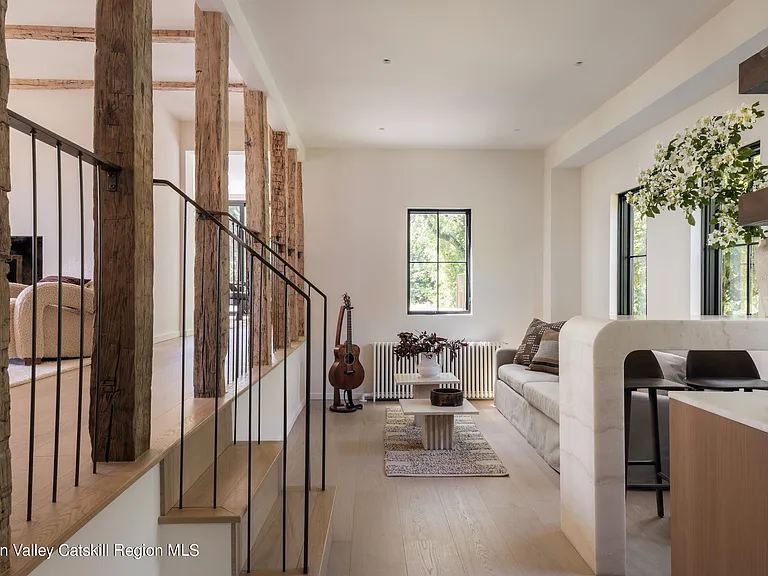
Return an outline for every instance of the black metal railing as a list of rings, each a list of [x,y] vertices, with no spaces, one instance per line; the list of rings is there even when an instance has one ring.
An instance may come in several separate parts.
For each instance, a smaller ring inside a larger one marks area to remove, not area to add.
[[[275,265],[282,268],[284,276],[291,273],[307,286],[307,292],[310,297],[315,293],[323,299],[323,324],[322,328],[323,340],[323,348],[320,377],[319,382],[323,382],[322,391],[322,447],[321,470],[321,487],[324,492],[326,488],[326,460],[327,450],[326,439],[327,417],[327,401],[325,381],[327,370],[328,299],[326,294],[322,291],[294,266],[280,255],[277,243],[273,241],[268,244],[259,233],[249,228],[231,213],[226,213],[231,231],[247,245],[259,250],[263,256],[267,252]],[[307,366],[307,370],[311,370],[311,366]],[[305,317],[309,318],[308,312]]]
[[[281,283],[283,304],[287,308],[289,289],[306,303],[306,366],[305,377],[306,419],[304,465],[304,498],[303,571],[308,574],[309,538],[309,510],[311,475],[310,441],[311,351],[311,300],[309,294],[303,290],[261,250],[231,231],[229,226],[222,223],[224,215],[212,213],[203,208],[170,181],[155,179],[155,186],[168,188],[177,194],[183,202],[182,256],[183,260],[182,294],[186,294],[187,278],[186,270],[188,211],[193,209],[197,224],[208,223],[214,228],[217,240],[217,256],[221,255],[223,241],[229,242],[230,254],[229,270],[226,277],[230,287],[228,323],[235,317],[235,325],[227,328],[234,336],[234,344],[228,347],[227,379],[234,382],[234,401],[236,410],[240,381],[245,377],[247,385],[248,405],[248,438],[249,444],[247,470],[248,483],[247,528],[247,571],[251,569],[252,522],[251,497],[253,418],[254,359],[257,359],[259,373],[257,383],[261,385],[261,354],[256,355],[255,344],[258,340],[260,350],[263,345],[263,323],[271,319],[264,318],[262,300],[264,286],[275,278]],[[283,510],[282,542],[282,570],[286,570],[287,489],[288,421],[288,352],[290,348],[287,312],[283,316],[283,347],[285,354],[283,361],[283,444],[282,506]],[[179,488],[179,508],[183,508],[184,480],[184,423],[186,416],[184,406],[185,389],[184,364],[186,360],[184,339],[182,338],[182,386]],[[213,507],[217,506],[218,423],[219,383],[217,374],[216,391],[216,407],[214,415],[214,458]],[[216,319],[221,318],[222,296],[221,292],[222,260],[219,256],[217,263],[217,301]],[[258,325],[252,313],[255,309],[255,280],[259,278],[259,312]],[[217,342],[215,364],[219,367],[221,349]],[[186,298],[182,296],[182,318],[186,317]],[[261,404],[259,399],[257,419],[261,423]],[[237,440],[237,426],[235,422],[233,442]]]
[[[79,344],[76,355],[71,349],[67,349],[67,357],[77,356],[79,360],[74,486],[79,486],[82,433],[84,358],[91,355],[93,349],[86,349],[86,291],[85,264],[86,260],[85,233],[85,164],[92,166],[96,186],[95,226],[97,258],[101,255],[101,227],[100,214],[102,173],[108,178],[108,190],[115,190],[121,168],[101,158],[84,148],[10,110],[10,127],[30,137],[32,226],[31,267],[31,285],[20,291],[16,300],[18,306],[28,306],[26,300],[31,299],[31,314],[24,314],[25,327],[15,326],[14,348],[19,356],[19,348],[31,355],[27,358],[22,352],[23,359],[29,362],[31,370],[30,379],[29,431],[26,517],[31,522],[33,508],[36,419],[37,363],[44,358],[56,357],[56,377],[54,427],[53,433],[54,443],[51,502],[57,501],[60,453],[63,339],[65,307],[67,311],[66,323],[72,323],[71,309],[79,307],[79,317],[75,325],[79,331]],[[57,275],[55,303],[51,302],[50,295],[46,294],[45,302],[56,306],[56,345],[54,354],[49,344],[39,349],[38,319],[42,321],[45,330],[44,312],[39,309],[39,284],[43,272],[39,267],[39,204],[38,143],[42,143],[55,150],[57,251]],[[76,160],[77,172],[76,182],[79,199],[79,305],[68,296],[65,302],[63,278],[64,202],[64,184],[63,167],[66,156]],[[25,262],[22,254],[20,258],[10,260],[16,268],[16,278],[24,281]],[[31,341],[29,346],[19,338],[20,328],[25,328],[28,319]],[[91,341],[100,339],[100,322],[98,322]],[[101,317],[100,293],[96,298],[97,307],[96,314]],[[97,346],[96,371],[100,370]],[[95,289],[100,290],[101,282],[97,281]]]

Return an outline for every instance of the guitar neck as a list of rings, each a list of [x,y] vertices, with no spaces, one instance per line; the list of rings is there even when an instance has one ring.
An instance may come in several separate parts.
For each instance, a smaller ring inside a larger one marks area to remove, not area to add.
[[[352,310],[350,307],[347,311],[347,351],[350,355],[352,352]]]

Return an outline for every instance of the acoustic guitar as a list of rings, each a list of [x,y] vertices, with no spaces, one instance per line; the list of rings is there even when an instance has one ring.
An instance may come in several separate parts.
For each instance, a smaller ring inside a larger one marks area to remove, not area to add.
[[[334,361],[329,372],[329,379],[334,389],[334,403],[329,409],[336,412],[352,412],[363,408],[362,404],[355,404],[352,399],[352,391],[362,385],[365,377],[365,371],[359,359],[360,349],[352,340],[352,307],[350,298],[346,292],[343,296],[343,304],[340,308],[337,326],[336,341],[334,349]],[[347,323],[347,340],[342,344],[340,340],[345,312]],[[341,400],[341,390],[345,395],[345,404]]]

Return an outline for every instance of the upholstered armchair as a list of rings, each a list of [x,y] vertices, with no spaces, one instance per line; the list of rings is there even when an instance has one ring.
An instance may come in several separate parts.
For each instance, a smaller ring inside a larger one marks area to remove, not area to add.
[[[10,283],[10,334],[9,357],[23,359],[31,364],[32,354],[33,287]],[[38,360],[57,357],[58,313],[58,291],[59,287],[57,282],[43,282],[37,284],[37,342],[36,355]],[[61,353],[63,358],[77,358],[80,354],[80,308],[81,288],[77,285],[63,283],[61,287],[62,293],[62,340]],[[84,303],[84,356],[89,357],[92,351],[93,338],[94,295],[91,283],[85,286]]]

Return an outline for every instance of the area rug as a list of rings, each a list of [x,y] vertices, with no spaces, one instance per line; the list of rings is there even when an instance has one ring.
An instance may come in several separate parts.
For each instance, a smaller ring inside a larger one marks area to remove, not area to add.
[[[31,382],[31,366],[26,366],[23,360],[17,359],[10,359],[9,364],[8,371],[10,383],[10,387],[20,386]],[[57,370],[57,360],[45,361],[37,365],[36,370],[36,382],[46,378],[55,377]],[[68,372],[79,369],[79,358],[71,359],[62,360],[61,369],[62,374]],[[84,358],[83,363],[84,367],[90,366],[91,358]]]
[[[453,450],[426,450],[422,448],[421,429],[414,426],[414,417],[404,415],[401,408],[398,406],[387,408],[386,421],[384,433],[385,455],[385,475],[390,476],[428,477],[489,476],[508,476],[508,472],[496,454],[475,424],[471,416],[463,415],[455,417]]]

